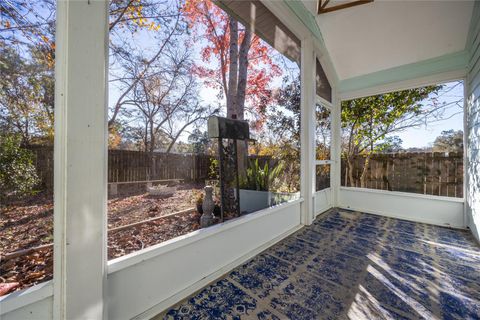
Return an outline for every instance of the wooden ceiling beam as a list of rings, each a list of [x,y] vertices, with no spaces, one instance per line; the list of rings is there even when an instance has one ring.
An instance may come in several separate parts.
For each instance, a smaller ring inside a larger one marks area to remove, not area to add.
[[[370,3],[374,1],[375,0],[359,0],[353,1],[346,3],[329,7],[326,7],[327,3],[328,5],[329,0],[327,0],[322,4],[322,0],[319,0],[318,13],[319,14],[328,13],[326,12],[331,12],[356,6]]]
[[[321,0],[320,1],[320,8],[323,9],[327,6],[330,1],[331,0],[324,0],[326,1],[322,4],[321,5]]]

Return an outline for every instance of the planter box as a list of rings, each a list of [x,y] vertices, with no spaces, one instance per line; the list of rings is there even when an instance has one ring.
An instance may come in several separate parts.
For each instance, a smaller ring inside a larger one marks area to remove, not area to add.
[[[261,210],[270,207],[271,193],[267,191],[262,191],[250,190],[240,189],[240,213],[249,213]]]
[[[277,205],[291,201],[296,200],[300,198],[300,192],[292,193],[288,193],[282,192],[284,193],[276,192],[272,192],[271,195],[271,200],[270,202],[272,206]]]
[[[152,196],[169,197],[173,196],[176,190],[176,187],[172,187],[162,186],[153,187],[147,186],[147,191],[151,197]]]
[[[298,199],[299,197],[299,193],[279,193],[267,191],[260,191],[252,190],[240,189],[240,209],[241,213],[249,213],[257,211],[273,206],[293,200]]]

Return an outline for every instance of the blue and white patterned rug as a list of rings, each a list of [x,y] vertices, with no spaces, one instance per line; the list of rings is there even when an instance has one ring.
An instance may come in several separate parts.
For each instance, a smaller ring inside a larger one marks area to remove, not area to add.
[[[304,228],[283,240],[234,270],[221,279],[158,316],[154,319],[480,319],[480,249],[469,232],[434,226],[350,211],[335,210],[316,220],[313,225]]]

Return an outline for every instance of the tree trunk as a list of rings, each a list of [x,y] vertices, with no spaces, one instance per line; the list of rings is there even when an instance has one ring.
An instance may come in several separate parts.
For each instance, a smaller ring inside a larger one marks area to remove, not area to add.
[[[30,145],[29,126],[29,120],[27,116],[25,118],[25,126],[23,134],[23,144],[26,148],[27,147]]]
[[[251,42],[251,31],[248,29],[246,29],[244,35],[240,48],[239,55],[239,63],[238,80],[237,101],[236,105],[237,109],[238,118],[242,120],[244,119],[244,115],[245,103],[247,79],[248,63],[248,54]]]
[[[363,166],[361,177],[360,175],[360,180],[361,188],[365,188],[366,186],[365,180],[366,176],[366,173],[368,169],[369,165],[370,157],[371,155],[369,154],[365,159],[364,168]]]
[[[385,160],[384,158],[382,165],[382,179],[384,184],[385,184],[388,191],[393,191],[390,185],[388,178],[388,160]]]
[[[154,132],[153,118],[150,122],[150,130],[149,128],[150,134],[150,141],[149,150],[150,166],[151,170],[150,171],[150,175],[149,179],[152,180],[156,179],[156,168],[154,156],[155,144],[155,130]]]
[[[226,101],[227,103],[227,117],[230,118],[237,117],[237,105],[236,101],[238,81],[238,24],[236,20],[231,17],[229,19],[230,36],[229,49],[230,62],[229,65],[229,77],[227,93]]]
[[[348,177],[350,182],[350,187],[355,187],[354,183],[353,174],[353,165],[352,156],[347,156],[347,168],[346,168],[348,173]],[[345,184],[348,185],[348,183]]]
[[[238,85],[236,106],[238,119],[244,120],[245,104],[246,93],[248,64],[248,52],[250,47],[251,41],[251,31],[247,28],[245,31],[243,40],[240,47],[239,58]],[[238,167],[240,175],[243,176],[246,174],[247,161],[248,153],[248,147],[247,142],[241,141],[237,143],[238,157]]]

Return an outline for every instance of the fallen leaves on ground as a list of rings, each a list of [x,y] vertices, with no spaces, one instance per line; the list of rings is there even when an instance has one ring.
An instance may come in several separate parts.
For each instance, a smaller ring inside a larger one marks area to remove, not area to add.
[[[0,296],[18,290],[52,279],[53,275],[53,246],[32,253],[8,260],[3,259],[5,254],[53,242],[53,200],[51,195],[39,195],[24,201],[11,203],[0,210],[0,276]],[[200,185],[186,184],[179,187],[172,197],[166,198],[151,197],[147,194],[126,196],[110,199],[108,203],[108,228],[110,229],[188,209],[195,207],[195,195],[202,190]],[[108,233],[108,258],[113,259],[191,232],[200,228],[199,223],[200,215],[195,210],[182,214],[170,216],[130,228]]]

